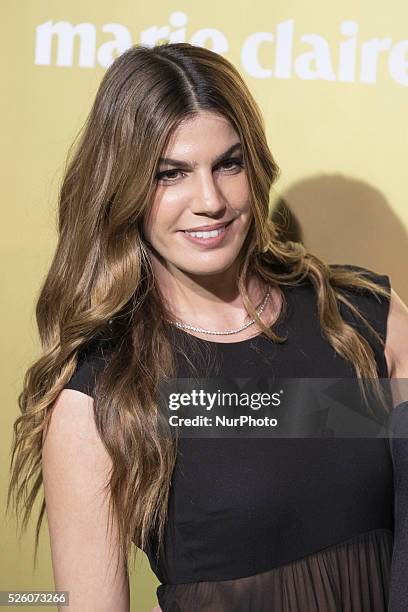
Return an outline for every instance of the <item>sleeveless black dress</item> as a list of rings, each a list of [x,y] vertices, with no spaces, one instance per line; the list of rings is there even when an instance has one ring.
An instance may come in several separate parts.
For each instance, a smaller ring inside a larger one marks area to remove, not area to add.
[[[389,438],[179,438],[176,467],[173,474],[164,542],[158,562],[155,555],[156,543],[153,533],[146,551],[152,569],[161,582],[156,594],[163,612],[385,612],[389,601],[394,525],[393,467]],[[275,344],[262,335],[238,342],[212,344],[221,365],[221,376],[228,378],[268,376],[310,378],[356,378],[353,367],[337,354],[322,334],[319,326],[316,294],[307,279],[302,285],[284,289],[288,309],[280,315],[273,328],[279,334],[289,334],[285,344]],[[368,291],[348,291],[348,295],[385,339],[389,301],[382,296],[378,302]],[[91,395],[97,371],[103,361],[96,348],[79,361],[77,371],[65,386]],[[359,329],[374,349],[379,377],[388,378],[388,371],[383,350],[365,326],[341,303],[342,316]],[[187,378],[192,375],[187,362],[177,353],[178,377]],[[364,268],[380,284],[390,286],[389,277]],[[187,332],[174,328],[175,348]],[[204,345],[209,341],[195,338]]]

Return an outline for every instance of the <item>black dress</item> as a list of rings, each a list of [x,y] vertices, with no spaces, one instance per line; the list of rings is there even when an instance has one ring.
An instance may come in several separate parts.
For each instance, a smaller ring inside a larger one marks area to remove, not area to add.
[[[173,474],[164,542],[158,562],[155,556],[155,538],[152,533],[146,552],[153,570],[161,583],[156,592],[163,612],[335,612],[386,612],[389,597],[394,525],[393,465],[388,438],[369,438],[180,438],[176,466]],[[355,378],[354,368],[336,353],[322,334],[319,326],[316,295],[310,282],[306,280],[302,285],[284,289],[288,309],[281,314],[273,329],[289,337],[285,344],[273,343],[262,335],[238,342],[224,343],[211,342],[221,365],[221,377],[245,377],[274,376],[290,378]],[[382,297],[379,302],[368,291],[347,293],[380,334],[385,339],[389,301]],[[93,383],[102,360],[97,348],[79,362],[77,371],[66,386],[92,395]],[[366,327],[341,303],[342,316],[359,329],[374,349],[379,377],[388,378],[384,351]],[[187,379],[191,374],[187,362],[177,352],[178,376]],[[389,287],[389,277],[369,271],[379,283]],[[174,328],[175,348],[187,332]],[[196,338],[203,347],[208,341]]]

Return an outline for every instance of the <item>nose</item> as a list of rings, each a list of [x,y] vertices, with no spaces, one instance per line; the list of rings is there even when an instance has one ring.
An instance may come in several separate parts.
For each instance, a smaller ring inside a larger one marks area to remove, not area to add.
[[[210,215],[221,215],[224,213],[226,206],[226,202],[223,193],[215,180],[211,170],[204,170],[196,175],[194,186],[194,194],[192,200],[192,212],[197,214],[202,213]]]

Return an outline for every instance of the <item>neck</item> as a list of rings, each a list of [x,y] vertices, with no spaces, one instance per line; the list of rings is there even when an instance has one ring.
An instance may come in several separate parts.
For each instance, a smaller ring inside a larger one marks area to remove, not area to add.
[[[152,264],[157,283],[168,308],[173,316],[180,321],[193,324],[208,329],[236,328],[243,324],[248,317],[238,290],[237,277],[238,262],[234,263],[229,269],[212,275],[198,275],[187,273],[152,256]],[[265,297],[266,287],[258,278],[252,277],[248,283],[248,293],[255,306],[259,306]]]

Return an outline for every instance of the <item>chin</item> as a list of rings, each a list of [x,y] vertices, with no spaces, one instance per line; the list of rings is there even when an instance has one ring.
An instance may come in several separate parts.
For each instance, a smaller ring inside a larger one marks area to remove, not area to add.
[[[228,260],[228,262],[221,262],[217,263],[203,262],[200,266],[200,264],[186,268],[185,265],[176,266],[185,273],[191,275],[210,276],[225,273],[231,266],[235,260],[235,259],[231,260]]]

